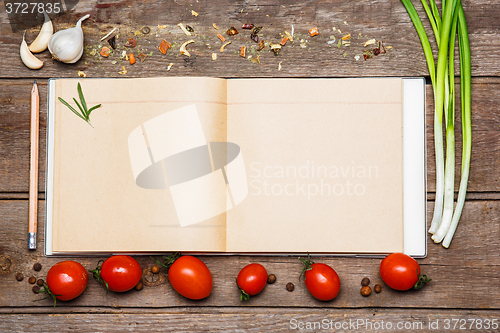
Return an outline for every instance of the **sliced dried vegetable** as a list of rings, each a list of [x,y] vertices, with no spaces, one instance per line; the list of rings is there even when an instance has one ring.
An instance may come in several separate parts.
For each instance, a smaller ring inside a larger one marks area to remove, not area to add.
[[[130,47],[132,48],[136,46],[137,44],[137,40],[132,38],[130,39],[128,39],[127,43],[125,45],[126,47]]]
[[[242,25],[242,29],[252,29],[254,26],[255,25],[248,23],[246,23]]]
[[[273,50],[273,52],[276,57],[279,53],[279,50],[280,52],[282,46],[279,44],[272,44],[270,45],[272,52]]]
[[[246,51],[246,46],[242,46],[240,49],[239,54],[241,57],[245,57]]]
[[[144,62],[146,60],[147,56],[147,55],[141,52],[137,55],[137,59],[138,58],[142,61],[140,62]]]
[[[195,42],[194,40],[190,40],[186,42],[185,42],[181,45],[180,50],[181,54],[185,55],[189,57],[190,57],[190,53],[187,51],[186,46],[190,44]]]
[[[162,54],[166,54],[167,50],[172,46],[171,43],[170,43],[163,39],[161,43],[160,42],[159,50]]]
[[[111,52],[111,50],[107,47],[103,47],[101,51],[100,50],[100,54],[103,58],[104,57],[108,58]]]
[[[223,52],[225,47],[231,43],[231,41],[229,41],[227,42],[221,46],[220,51],[221,52]]]
[[[313,37],[317,35],[319,35],[319,31],[317,27],[315,27],[309,30],[309,32],[311,37]]]
[[[129,59],[130,64],[132,65],[136,63],[136,61],[135,57],[131,52],[128,57]]]
[[[223,43],[225,42],[225,38],[222,34],[218,33],[217,36]]]
[[[264,49],[265,47],[265,42],[263,39],[259,44],[259,46],[257,50],[258,51],[260,51]]]
[[[284,37],[280,43],[280,45],[284,46],[287,42],[288,41],[288,37]]]

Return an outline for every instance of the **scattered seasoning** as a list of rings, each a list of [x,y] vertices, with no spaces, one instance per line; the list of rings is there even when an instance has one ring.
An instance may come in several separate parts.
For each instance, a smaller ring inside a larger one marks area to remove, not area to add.
[[[130,38],[132,39],[128,39],[127,44],[126,42],[125,47],[130,47],[132,48],[136,46],[137,45],[137,41],[138,40],[134,39]]]
[[[289,282],[288,284],[287,282],[286,289],[291,292],[294,290],[294,286],[293,283]]]
[[[368,286],[363,286],[360,291],[362,296],[366,297],[370,295],[371,293],[371,288]]]
[[[368,286],[370,283],[370,279],[366,277],[362,279],[361,284],[363,286]]]
[[[213,61],[217,60],[217,54],[216,53],[212,53],[212,59]]]
[[[279,44],[271,44],[270,46],[272,51],[273,51],[275,56],[277,56],[278,55],[281,48],[281,45]]]
[[[246,23],[242,25],[242,29],[252,29],[254,26],[255,25],[248,23]]]
[[[361,55],[358,54],[354,56],[354,59],[357,61],[360,59]]]
[[[191,36],[192,35],[186,28],[182,23],[179,23],[178,25],[181,29],[187,36]]]
[[[127,52],[124,50],[123,49],[121,56],[122,60],[124,57],[127,61],[128,59]]]
[[[340,50],[340,48],[342,44],[342,40],[340,39],[338,42],[337,46]]]
[[[288,37],[284,37],[280,43],[281,46],[284,46],[288,40]]]
[[[37,282],[38,287],[39,286],[43,286],[44,282],[44,280],[42,279],[38,279]]]
[[[110,45],[112,49],[116,49],[116,36],[115,36],[111,37],[111,38],[107,40],[109,45]]]
[[[167,25],[158,25],[157,28],[160,29],[166,29],[167,27]]]
[[[234,27],[232,27],[230,28],[226,31],[226,34],[229,36],[237,35],[238,33],[237,29]]]
[[[342,40],[349,40],[351,36],[351,34],[349,33],[345,35],[342,37]]]
[[[194,30],[191,26],[187,25],[185,27],[187,31],[192,32],[194,32]]]
[[[217,30],[219,30],[219,28],[214,22],[213,24],[213,28]]]
[[[36,286],[36,285],[32,287],[32,289],[33,293],[38,294],[40,290],[39,286]]]
[[[80,78],[81,77],[86,78],[87,77],[86,73],[82,71],[78,71],[77,74]]]
[[[190,40],[186,42],[185,42],[181,45],[180,50],[181,54],[185,55],[189,57],[191,56],[189,52],[187,51],[186,46],[190,44],[195,42],[194,40]]]
[[[349,40],[341,40],[341,44],[346,47],[349,47],[351,43]]]
[[[285,33],[286,37],[288,37],[288,38],[292,43],[293,41],[293,36],[287,31],[283,32]]]
[[[167,71],[170,71],[171,67],[172,69],[173,63],[170,63],[167,67]]]
[[[376,43],[376,39],[371,39],[367,41],[362,45],[365,47],[369,45],[375,44]]]
[[[223,52],[225,47],[231,43],[231,41],[229,41],[227,42],[221,46],[220,50],[221,54]]]
[[[267,281],[268,284],[272,284],[276,282],[276,276],[273,274],[269,274]]]
[[[254,27],[254,29],[253,29],[250,37],[254,42],[258,42],[259,38],[258,39],[258,34],[262,28],[262,26],[258,27]]]
[[[223,44],[225,41],[225,40],[224,36],[219,33],[218,32],[217,36],[222,42]]]
[[[170,43],[163,39],[161,43],[160,42],[159,50],[162,54],[166,54],[167,50],[172,46],[171,43]]]
[[[139,282],[135,287],[135,289],[139,291],[143,289],[143,283],[144,282],[140,281]]]
[[[151,30],[149,27],[146,26],[142,28],[141,31],[143,34],[149,34]]]
[[[117,62],[118,61],[115,60],[111,61],[111,64],[116,64]]]
[[[136,61],[135,57],[131,52],[128,57],[129,59],[130,64],[132,65],[136,63]]]
[[[143,33],[139,30],[137,31],[135,31],[134,34],[136,36],[138,36],[142,34]]]
[[[310,29],[309,32],[311,37],[313,37],[320,34],[319,33],[319,32],[317,27]]]
[[[42,265],[40,263],[36,263],[33,265],[33,269],[36,271],[40,271],[42,269]]]
[[[249,58],[252,63],[258,63],[259,65],[261,64],[260,61],[260,53],[257,57],[257,58],[252,57],[254,56],[249,56]]]
[[[381,41],[379,41],[379,46],[377,48],[373,49],[373,54],[376,56],[382,53],[383,54],[387,53],[386,52],[385,48]]]
[[[239,54],[241,57],[245,57],[246,49],[245,45],[244,47],[243,45],[240,49]]]
[[[330,36],[330,40],[326,42],[328,43],[327,44],[331,45],[335,43],[336,41],[336,40],[335,36]]]
[[[24,277],[22,273],[17,273],[16,275],[16,279],[17,281],[21,281],[25,278]]]
[[[144,62],[146,60],[147,56],[147,55],[142,52],[141,52],[137,55],[137,59],[138,58],[142,61],[140,62]]]
[[[264,49],[265,47],[265,42],[263,41],[262,40],[259,44],[259,46],[257,50],[258,51],[260,51]]]
[[[380,284],[376,284],[374,287],[374,291],[377,293],[380,293],[381,291],[381,286]]]
[[[117,33],[119,30],[120,29],[116,27],[114,28],[110,31],[110,32],[100,39],[100,41],[102,41],[106,39],[110,36],[116,31]]]
[[[29,278],[28,281],[30,284],[34,284],[36,282],[36,278],[32,276],[32,277]]]
[[[119,74],[124,75],[128,73],[126,72],[128,72],[124,66],[122,66],[122,71],[119,72]]]
[[[282,62],[281,60],[278,65],[278,71],[281,71],[282,65],[281,66]]]
[[[192,10],[191,9],[191,14],[196,17],[199,15],[196,11]]]
[[[100,54],[103,58],[104,57],[108,58],[111,52],[111,50],[107,47],[103,47],[101,51],[100,50]]]
[[[363,51],[364,60],[366,61],[368,59],[373,57],[373,52],[370,50],[367,50]]]

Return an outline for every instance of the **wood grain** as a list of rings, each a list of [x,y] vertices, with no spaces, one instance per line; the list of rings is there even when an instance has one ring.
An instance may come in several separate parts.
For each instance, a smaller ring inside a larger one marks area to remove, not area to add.
[[[339,312],[317,309],[286,310],[269,308],[249,309],[217,308],[200,310],[188,308],[181,308],[171,311],[130,313],[118,311],[107,313],[16,314],[0,314],[0,321],[4,330],[22,332],[34,331],[42,333],[61,332],[136,332],[140,331],[157,332],[286,332],[297,330],[338,332],[343,331],[354,332],[385,332],[389,331],[410,332],[437,332],[441,331],[452,332],[462,332],[472,326],[473,332],[493,332],[491,321],[500,317],[500,311],[441,311],[436,313],[432,310],[416,310],[411,313],[402,310],[392,309],[385,310],[369,309],[346,310]],[[490,328],[486,330],[486,320],[490,320]]]
[[[211,296],[201,301],[190,301],[178,295],[170,286],[164,270],[159,276],[161,282],[155,283],[149,274],[144,276],[146,286],[141,292],[133,291],[123,294],[111,292],[107,294],[103,288],[91,279],[85,293],[73,301],[59,302],[60,306],[109,307],[113,308],[148,307],[208,306],[311,307],[356,308],[360,307],[421,308],[467,308],[500,309],[500,289],[493,287],[500,284],[500,266],[500,201],[475,201],[466,203],[462,219],[451,247],[448,251],[428,239],[429,256],[420,260],[423,272],[433,278],[432,282],[420,291],[399,292],[391,290],[382,283],[378,271],[380,259],[362,258],[317,258],[318,262],[324,262],[335,268],[341,280],[342,288],[338,297],[333,302],[319,302],[309,295],[303,282],[298,280],[302,265],[297,257],[275,256],[201,256],[213,274],[214,284]],[[3,227],[0,231],[0,258],[11,263],[0,275],[0,307],[50,307],[54,304],[49,300],[32,303],[41,296],[33,294],[27,280],[21,282],[15,281],[15,275],[20,272],[26,277],[33,276],[43,278],[50,266],[66,258],[48,258],[43,256],[43,235],[40,235],[37,251],[29,252],[26,248],[26,222],[28,209],[26,200],[0,200],[0,216],[4,216]],[[262,263],[269,272],[277,275],[277,283],[267,286],[263,293],[242,304],[234,280],[240,269],[247,264],[256,261]],[[360,295],[360,282],[363,277],[370,277],[372,285],[379,283],[384,286],[382,293],[365,298]],[[88,269],[93,269],[101,258],[92,257],[74,258]],[[149,268],[155,263],[147,256],[136,256],[144,269]],[[44,202],[41,201],[39,215],[40,230],[44,229]],[[43,270],[35,273],[32,268],[35,262],[42,263]],[[285,288],[287,282],[295,283],[295,290],[289,293]],[[432,217],[432,207],[428,207],[428,218]]]
[[[80,69],[89,76],[119,76],[124,64],[130,77],[177,75],[231,77],[307,76],[326,77],[385,76],[421,76],[427,74],[427,68],[419,40],[407,13],[399,0],[377,1],[363,0],[355,2],[336,0],[326,2],[313,0],[299,2],[247,1],[185,1],[181,0],[161,2],[150,0],[137,2],[129,0],[113,1],[81,0],[75,10],[54,19],[55,31],[73,26],[78,18],[88,13],[92,16],[83,23],[86,49],[84,57],[75,65],[67,65],[53,61],[47,50],[38,57],[46,63],[40,71],[29,70],[21,63],[18,52],[23,32],[13,33],[6,14],[0,13],[0,56],[2,60],[0,78],[22,77],[26,78],[75,77]],[[472,76],[497,76],[500,72],[500,65],[496,56],[500,48],[499,21],[500,4],[493,0],[463,1],[468,24],[473,58]],[[262,54],[260,67],[234,54],[242,46],[257,47],[249,38],[250,32],[241,30],[239,34],[230,38],[233,42],[223,54],[218,52],[220,45],[213,23],[218,23],[221,33],[231,26],[239,28],[244,22],[263,26],[262,35],[268,41],[279,42],[283,33],[294,25],[297,40],[283,48],[279,56],[275,57],[268,47]],[[363,43],[370,38],[381,40],[392,48],[387,55],[376,57],[367,61],[356,61],[354,56],[363,52]],[[108,43],[98,41],[115,26],[121,29],[117,49],[107,60],[100,57],[98,51],[95,56],[90,55],[91,49]],[[132,37],[138,38],[138,47],[133,52],[140,50],[147,54],[154,52],[145,62],[131,66],[120,58],[126,40]],[[189,47],[193,55],[189,58],[180,55],[179,44],[188,39],[177,26],[180,21],[190,25],[196,30],[193,39],[197,42]],[[337,49],[336,43],[329,45],[330,35],[338,39],[348,33],[352,34],[351,47]],[[163,38],[177,44],[164,56],[156,49]],[[35,27],[27,31],[28,42],[34,39],[39,30]],[[151,34],[133,35],[145,25],[151,27]],[[307,33],[313,27],[319,27],[320,35],[312,38]],[[211,61],[211,52],[220,53],[217,61]],[[416,3],[421,17],[425,17],[422,6]],[[428,21],[423,19],[427,31],[432,34]],[[167,72],[166,67],[170,62],[174,63],[171,71]],[[191,16],[191,9],[199,12],[199,17]],[[299,47],[303,38],[307,47]],[[158,29],[158,25],[167,25],[166,29]],[[278,63],[282,61],[282,70],[278,71]]]

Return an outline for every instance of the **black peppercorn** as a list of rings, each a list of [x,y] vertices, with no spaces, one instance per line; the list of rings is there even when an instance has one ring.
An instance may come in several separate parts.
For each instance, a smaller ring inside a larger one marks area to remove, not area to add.
[[[35,285],[34,287],[33,285],[32,291],[36,294],[38,294],[40,290],[40,288],[39,287]]]
[[[33,269],[36,271],[40,271],[42,269],[42,265],[40,263],[36,263],[33,265]]]
[[[44,280],[42,279],[38,279],[37,282],[38,287],[39,286],[43,286],[44,282]]]
[[[267,283],[271,284],[275,283],[276,279],[276,276],[273,274],[271,274],[268,276]]]
[[[136,290],[142,290],[143,288],[143,284],[141,280],[135,287]]]
[[[31,276],[28,281],[31,285],[32,284],[36,283],[36,278],[32,276],[32,278]]]
[[[155,274],[159,273],[160,269],[160,267],[155,265],[155,266],[152,267],[151,270],[152,273]]]
[[[374,286],[374,290],[376,293],[380,293],[381,291],[381,285],[377,284]]]
[[[16,276],[16,280],[18,281],[22,281],[24,277],[22,273],[17,273]]]
[[[366,277],[362,279],[361,284],[363,286],[368,286],[370,283],[370,279]]]
[[[293,283],[289,282],[288,284],[287,282],[286,289],[291,292],[292,291],[294,290],[294,286]]]
[[[371,293],[371,288],[368,286],[363,286],[360,291],[362,296],[368,297]]]

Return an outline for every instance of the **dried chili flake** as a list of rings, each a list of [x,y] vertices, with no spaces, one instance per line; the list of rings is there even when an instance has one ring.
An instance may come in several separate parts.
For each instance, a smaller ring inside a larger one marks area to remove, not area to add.
[[[319,35],[319,31],[317,27],[310,29],[309,32],[311,37],[313,37],[317,35]]]
[[[254,42],[258,42],[258,38],[259,39],[257,34],[253,34],[250,36],[251,40],[253,40]]]
[[[129,61],[131,65],[135,64],[136,62],[135,57],[131,52],[129,55]]]
[[[220,50],[221,54],[223,52],[225,47],[231,43],[231,41],[229,41],[227,42],[221,46]]]
[[[196,17],[199,15],[196,11],[192,10],[191,9],[191,14]]]
[[[162,54],[166,54],[166,51],[171,47],[171,43],[170,43],[163,39],[161,43],[160,42],[159,50]]]
[[[170,71],[171,67],[172,69],[173,63],[170,63],[167,67],[167,71]]]
[[[284,37],[280,43],[280,45],[284,46],[288,40],[288,37]]]
[[[219,30],[219,27],[215,24],[217,23],[213,23],[213,28],[217,30]]]
[[[119,72],[119,74],[124,75],[128,73],[126,72],[128,72],[124,66],[122,66],[122,71]]]
[[[232,36],[238,34],[238,30],[234,27],[229,28],[226,32],[226,33],[228,36]]]
[[[141,52],[137,55],[137,59],[138,58],[142,61],[140,62],[144,62],[146,60],[147,56],[147,55]]]
[[[136,46],[137,45],[137,41],[138,40],[134,39],[130,38],[132,39],[128,39],[127,43],[125,45],[126,47],[130,47],[132,48]]]
[[[371,50],[367,50],[363,51],[363,54],[364,60],[368,60],[366,59],[371,58],[373,57],[373,54]]]
[[[272,51],[273,51],[275,56],[277,56],[278,55],[281,48],[281,45],[279,44],[271,44],[270,46]]]
[[[78,73],[77,73],[79,77],[87,78],[85,77],[87,77],[86,73],[82,71],[78,71]]]
[[[224,44],[225,40],[224,36],[219,33],[218,32],[217,36]]]
[[[108,42],[112,49],[116,49],[116,36],[111,37],[109,40],[108,38]]]
[[[106,58],[110,55],[111,51],[108,47],[103,47],[101,51],[100,50],[100,54],[102,57],[106,57]]]
[[[245,45],[244,47],[243,45],[240,49],[239,54],[241,57],[245,57],[246,49]]]
[[[265,47],[265,42],[263,39],[259,44],[259,46],[257,50],[258,51],[260,51],[264,49]]]
[[[288,37],[288,38],[292,43],[293,41],[293,36],[287,31],[283,32],[285,33],[286,37]]]
[[[341,38],[343,39],[341,40],[349,40],[351,36],[349,33],[347,34]]]
[[[252,29],[254,26],[255,25],[248,23],[246,23],[242,25],[242,29]]]
[[[254,27],[254,30],[253,28],[252,33],[250,37],[254,42],[258,42],[258,34],[262,28],[262,26],[258,27]]]

